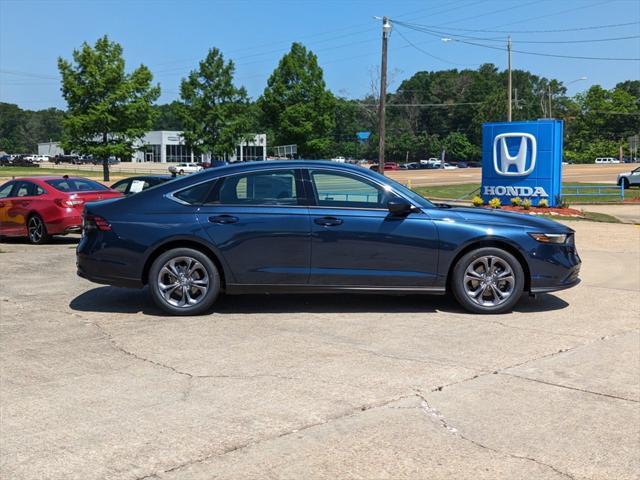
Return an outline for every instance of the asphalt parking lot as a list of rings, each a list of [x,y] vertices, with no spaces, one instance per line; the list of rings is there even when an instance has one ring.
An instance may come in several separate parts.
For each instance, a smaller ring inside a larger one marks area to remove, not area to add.
[[[94,285],[75,276],[75,238],[61,238],[51,245],[35,247],[19,241],[0,244],[1,393],[0,477],[8,479],[137,479],[290,478],[612,479],[637,478],[640,463],[640,227],[633,225],[572,222],[583,261],[583,283],[572,290],[522,300],[511,315],[477,316],[466,313],[445,297],[397,296],[263,296],[225,297],[211,315],[187,318],[162,317],[145,292]]]

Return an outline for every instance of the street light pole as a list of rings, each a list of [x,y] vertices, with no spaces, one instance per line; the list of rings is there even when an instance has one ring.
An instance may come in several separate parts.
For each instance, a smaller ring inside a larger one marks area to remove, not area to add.
[[[387,16],[383,17],[382,36],[382,48],[381,71],[380,99],[379,108],[379,153],[378,170],[380,174],[384,175],[385,157],[385,122],[387,75],[387,46],[389,34],[391,30],[391,25]]]
[[[512,60],[511,62],[512,43],[511,36],[509,35],[507,44],[508,56],[508,103],[507,108],[508,122],[512,122]]]

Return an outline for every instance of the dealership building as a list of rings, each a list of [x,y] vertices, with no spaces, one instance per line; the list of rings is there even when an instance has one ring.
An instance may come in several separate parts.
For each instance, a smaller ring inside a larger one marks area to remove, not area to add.
[[[146,162],[157,163],[175,163],[207,161],[212,159],[210,154],[195,154],[185,144],[181,131],[172,131],[162,130],[147,132],[135,145],[136,151],[131,159],[122,159],[120,160],[142,163]],[[242,142],[236,146],[235,153],[224,159],[230,162],[262,160],[266,160],[267,139],[265,134],[256,134],[253,138]],[[38,143],[38,154],[53,156],[65,153],[58,142]]]

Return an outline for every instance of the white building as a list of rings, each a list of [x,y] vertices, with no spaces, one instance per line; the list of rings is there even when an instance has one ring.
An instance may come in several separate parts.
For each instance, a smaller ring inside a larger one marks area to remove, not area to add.
[[[124,159],[122,161],[164,163],[198,162],[204,160],[210,160],[211,156],[207,154],[203,155],[195,155],[184,143],[181,131],[151,131],[146,133],[136,145],[136,151],[131,160]],[[256,134],[252,140],[244,141],[236,147],[235,155],[229,156],[226,160],[230,162],[256,160],[266,160],[267,139],[265,134]],[[64,153],[58,142],[38,143],[38,154],[53,156]]]
[[[64,152],[59,143],[60,142],[46,142],[42,143],[38,143],[38,155],[42,155],[53,156],[60,155],[64,154]]]

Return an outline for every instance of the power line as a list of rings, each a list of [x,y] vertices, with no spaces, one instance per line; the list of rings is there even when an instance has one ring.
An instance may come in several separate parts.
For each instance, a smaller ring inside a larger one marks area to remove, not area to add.
[[[413,43],[404,35],[403,35],[401,31],[397,30],[396,31],[407,43],[407,44],[411,46],[422,53],[432,58],[445,63],[458,66],[469,66],[467,65],[449,61],[440,57],[434,55],[419,47]]]
[[[480,37],[457,34],[440,30],[429,29],[420,27],[419,25],[402,22],[396,22],[396,24],[404,26],[411,29],[425,33],[429,33],[435,36],[442,36],[454,38],[461,38],[473,40],[498,42],[502,42],[506,41],[506,37]],[[631,35],[631,36],[576,40],[544,40],[540,41],[536,40],[517,40],[513,43],[538,44],[560,44],[583,43],[592,43],[624,40],[640,38],[640,35]]]
[[[640,58],[605,57],[578,56],[554,54],[538,52],[527,51],[512,49],[513,52],[529,55],[548,57],[572,59],[590,60],[613,61],[640,61]],[[461,43],[501,51],[507,51],[507,49],[505,48],[473,42],[456,38],[454,38],[455,41]],[[415,28],[403,22],[394,22],[398,25],[436,37],[440,37],[440,35],[423,30]]]
[[[640,25],[639,21],[625,23],[602,25],[582,27],[561,29],[533,30],[519,30],[518,34],[537,33],[550,33],[571,32],[578,31],[602,29],[635,25]],[[473,29],[454,27],[450,27],[454,30],[472,32],[495,33],[512,33],[512,31],[505,30],[483,29]],[[439,25],[419,25],[426,28],[437,28]]]

